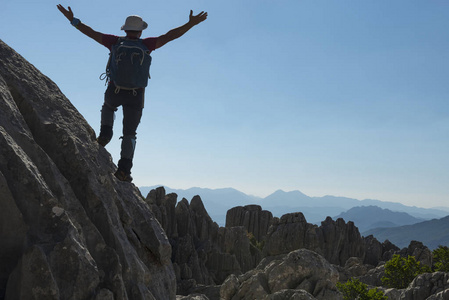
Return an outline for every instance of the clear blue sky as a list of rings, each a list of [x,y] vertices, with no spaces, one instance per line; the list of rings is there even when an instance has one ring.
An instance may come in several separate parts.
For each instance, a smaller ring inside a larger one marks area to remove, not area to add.
[[[153,52],[152,77],[146,92],[146,105],[139,129],[133,174],[137,186],[162,184],[174,188],[204,187],[209,188],[233,187],[249,194],[266,196],[278,189],[299,190],[310,196],[336,195],[360,199],[371,198],[425,207],[448,205],[449,194],[449,2],[445,0],[424,1],[398,0],[345,1],[289,0],[207,0],[47,1],[1,0],[0,37],[56,83],[97,132],[105,87],[98,77],[104,70],[108,56],[108,50],[74,29],[56,8],[57,3],[71,6],[76,16],[97,31],[119,35],[121,26],[128,14],[139,14],[150,24],[143,36],[158,36],[187,22],[189,10],[208,12],[210,18],[182,37]],[[114,140],[107,147],[116,163],[120,153],[121,115],[120,110],[116,121]]]

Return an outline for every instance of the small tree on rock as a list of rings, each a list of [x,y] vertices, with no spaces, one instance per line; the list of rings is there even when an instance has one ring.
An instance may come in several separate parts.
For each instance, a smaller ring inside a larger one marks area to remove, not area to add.
[[[449,247],[440,245],[437,249],[433,250],[432,255],[433,253],[434,269],[435,271],[448,272],[449,272]]]
[[[431,271],[429,267],[421,264],[420,262],[416,260],[414,256],[409,256],[405,258],[397,254],[395,254],[385,265],[385,275],[382,279],[382,283],[389,287],[393,288],[402,289],[407,287],[417,275]]]
[[[344,284],[339,282],[338,281],[336,285],[338,289],[343,295],[343,299],[346,300],[385,300],[389,299],[384,295],[384,293],[376,288],[372,289],[368,289],[368,286],[355,278],[352,278]]]

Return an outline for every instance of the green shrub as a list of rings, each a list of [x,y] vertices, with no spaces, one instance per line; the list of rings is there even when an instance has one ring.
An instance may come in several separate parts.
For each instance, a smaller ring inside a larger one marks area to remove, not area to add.
[[[384,293],[376,288],[372,289],[368,289],[368,286],[357,279],[352,278],[344,284],[339,282],[337,283],[337,287],[342,294],[344,300],[385,300],[389,299],[384,295]]]
[[[395,254],[392,259],[388,261],[385,265],[385,275],[382,279],[382,283],[389,287],[393,288],[402,289],[407,287],[417,275],[431,271],[429,267],[421,264],[418,260],[417,262],[414,256],[408,256],[406,259],[397,254]]]
[[[434,267],[435,271],[448,272],[449,272],[449,247],[440,245],[437,249],[433,250],[432,255],[433,253]]]

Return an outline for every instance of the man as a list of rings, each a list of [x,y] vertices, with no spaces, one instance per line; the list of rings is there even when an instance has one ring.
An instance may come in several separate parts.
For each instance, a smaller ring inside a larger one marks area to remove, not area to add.
[[[109,143],[113,135],[113,125],[115,112],[120,105],[123,109],[123,134],[122,138],[120,159],[118,163],[118,168],[115,175],[119,180],[132,182],[131,172],[136,140],[136,131],[141,118],[144,102],[144,88],[130,89],[119,88],[113,80],[110,80],[105,95],[104,103],[101,112],[101,126],[99,135],[97,141],[100,145],[105,146]],[[169,31],[165,34],[158,37],[148,38],[143,39],[142,42],[146,49],[147,54],[171,41],[180,37],[194,26],[206,20],[207,16],[207,12],[202,12],[195,16],[191,9],[189,17],[189,21],[185,24]],[[56,6],[61,12],[70,22],[75,27],[84,34],[111,50],[122,39],[117,36],[98,32],[83,23],[75,17],[70,7],[66,9],[60,4]],[[121,29],[126,32],[126,39],[131,40],[139,40],[143,31],[148,25],[138,16],[128,16],[125,22]]]

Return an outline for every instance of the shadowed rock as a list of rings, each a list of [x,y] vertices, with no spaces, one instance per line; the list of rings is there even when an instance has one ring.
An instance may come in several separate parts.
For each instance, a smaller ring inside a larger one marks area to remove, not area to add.
[[[293,213],[284,215],[278,220],[274,219],[273,223],[270,227],[266,237],[266,243],[264,249],[264,256],[270,256],[289,253],[294,250],[304,248],[314,251],[322,255],[331,263],[343,266],[350,257],[359,257],[363,259],[365,254],[365,246],[362,238],[358,230],[352,222],[345,223],[343,219],[339,219],[334,222],[329,216],[319,227],[315,225],[308,223],[302,213]]]
[[[241,206],[235,207],[229,210],[226,215],[226,227],[243,226],[248,232],[253,234],[255,238],[259,241],[261,241],[265,238],[273,216],[271,212],[264,210],[258,205],[248,205],[243,207]]]
[[[96,143],[94,131],[52,81],[43,75],[38,70],[0,40],[0,226],[0,259],[0,296],[5,295],[7,299],[152,299],[175,299],[175,276],[170,259],[171,247],[164,232],[134,185],[117,181],[113,175],[115,167],[108,152]]]
[[[177,294],[185,295],[196,290],[198,285],[211,285],[220,284],[231,274],[240,274],[254,268],[261,259],[261,251],[250,243],[246,229],[241,226],[227,228],[218,226],[209,216],[199,196],[193,197],[190,203],[184,198],[176,204],[177,194],[166,195],[163,186],[149,192],[146,200],[166,232],[173,249],[172,261],[174,265],[177,282]]]

